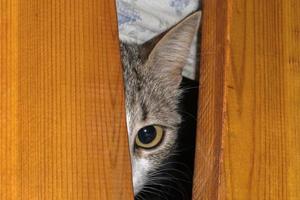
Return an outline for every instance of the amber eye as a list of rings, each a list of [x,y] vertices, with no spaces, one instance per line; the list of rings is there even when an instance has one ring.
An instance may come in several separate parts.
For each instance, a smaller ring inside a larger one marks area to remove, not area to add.
[[[143,148],[147,149],[156,147],[161,141],[163,137],[163,128],[157,125],[151,125],[141,128],[138,132],[135,142],[137,146]]]

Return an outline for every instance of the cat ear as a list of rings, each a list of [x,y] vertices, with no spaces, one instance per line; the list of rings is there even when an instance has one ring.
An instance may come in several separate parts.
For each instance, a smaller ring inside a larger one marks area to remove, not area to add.
[[[191,49],[192,44],[194,37],[198,31],[201,14],[200,12],[196,12],[190,16],[185,19],[174,27],[167,33],[164,36],[156,45],[153,49],[149,56],[148,63],[149,61],[149,66],[154,73],[160,77],[168,77],[168,80],[172,80],[173,84],[179,85],[182,79],[181,73],[183,68],[187,62],[188,56]]]

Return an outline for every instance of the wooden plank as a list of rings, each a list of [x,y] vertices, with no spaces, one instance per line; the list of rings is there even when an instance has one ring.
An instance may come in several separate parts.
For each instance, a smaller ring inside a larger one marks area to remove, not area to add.
[[[20,168],[18,165],[19,156],[18,155],[18,143],[19,143],[17,123],[17,78],[18,56],[17,31],[18,33],[17,12],[18,6],[16,5],[16,1],[5,1],[1,0],[0,3],[0,199],[8,200],[17,199],[17,194],[20,190],[20,185],[18,179],[20,176]]]
[[[116,16],[114,1],[93,0],[89,1],[80,0],[76,1],[61,0],[57,1],[48,0],[44,1],[32,0],[28,1],[10,0],[1,0],[0,5],[0,42],[1,46],[0,55],[0,75],[1,79],[0,92],[0,199],[73,199],[132,199],[130,165],[126,131],[122,73],[120,65]]]
[[[203,58],[201,88],[201,92],[205,94],[213,93],[213,95],[201,97],[200,112],[200,118],[198,134],[197,160],[194,193],[194,199],[300,199],[299,185],[300,179],[300,60],[300,12],[300,2],[296,0],[276,0],[272,1],[262,0],[247,1],[243,0],[231,0],[226,2],[227,10],[224,19],[222,16],[221,1],[205,1],[205,6],[211,5],[212,9],[204,10],[203,38],[202,49]],[[224,79],[224,85],[223,90],[216,90],[214,84],[209,85],[212,74],[208,67],[225,69],[221,75]],[[211,105],[215,95],[220,96],[225,106]],[[222,61],[225,56],[225,62],[219,62],[222,66],[218,66],[214,60],[218,54]],[[225,33],[209,27],[220,27],[219,23],[224,23],[223,29]],[[216,118],[212,118],[212,110],[220,108]],[[209,39],[215,39],[213,45],[205,41]],[[199,191],[210,191],[206,194],[199,194]],[[213,17],[205,19],[205,13]],[[213,143],[211,138],[217,138],[217,142]],[[215,38],[223,37],[220,43]],[[208,175],[208,183],[203,182]],[[216,171],[208,170],[201,170],[212,168]],[[206,55],[212,54],[213,59]],[[219,55],[218,47],[222,49]],[[215,143],[219,145],[206,145]]]
[[[300,16],[299,12],[300,4],[299,0],[287,0],[261,1],[257,0],[253,2],[237,0],[232,2],[232,9],[230,31],[230,62],[226,84],[228,92],[227,99],[227,118],[228,130],[224,138],[224,160],[225,166],[224,177],[227,186],[226,199],[300,199],[300,104]]]
[[[219,175],[221,164],[220,162],[221,158],[222,132],[224,132],[223,126],[224,116],[224,94],[226,55],[225,46],[226,48],[227,20],[227,1],[221,0],[203,0],[203,6],[201,49],[200,79],[198,111],[198,119],[196,143],[195,156],[194,182],[193,191],[193,199],[218,199],[219,193],[220,173]]]

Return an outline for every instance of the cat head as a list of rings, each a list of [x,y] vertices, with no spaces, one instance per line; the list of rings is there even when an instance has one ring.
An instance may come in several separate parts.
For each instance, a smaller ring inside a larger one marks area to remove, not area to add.
[[[181,116],[178,110],[178,105],[180,101],[181,93],[179,86],[182,79],[182,70],[186,63],[194,37],[197,32],[201,14],[197,12],[187,18],[168,31],[158,42],[152,49],[145,45],[126,44],[121,43],[122,60],[124,69],[125,88],[126,94],[126,113],[132,168],[134,191],[135,195],[150,181],[154,174],[161,166],[162,161],[170,156],[176,147],[177,131],[181,122]]]

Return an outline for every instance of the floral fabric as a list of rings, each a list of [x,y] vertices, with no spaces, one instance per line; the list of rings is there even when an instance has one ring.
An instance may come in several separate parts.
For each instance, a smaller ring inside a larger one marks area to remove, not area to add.
[[[170,28],[188,15],[195,11],[199,9],[199,0],[116,0],[118,16],[119,36],[120,40],[128,42],[132,42],[136,43],[141,44],[149,40]],[[195,44],[191,51],[191,55],[185,68],[183,73],[187,78],[195,79],[195,66],[194,62],[195,52],[193,49],[195,49]]]

